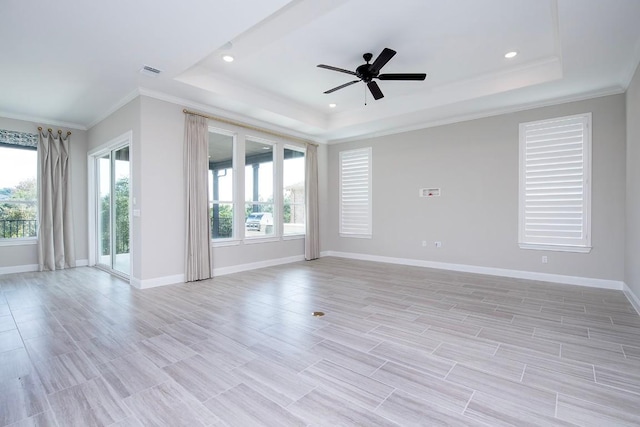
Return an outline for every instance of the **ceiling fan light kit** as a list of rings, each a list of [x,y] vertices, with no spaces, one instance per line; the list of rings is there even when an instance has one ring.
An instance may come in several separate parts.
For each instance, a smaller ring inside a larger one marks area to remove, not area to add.
[[[354,80],[328,90],[323,93],[329,94],[361,81],[365,83],[375,100],[383,98],[384,96],[380,88],[374,79],[383,80],[412,81],[423,81],[426,77],[426,73],[399,73],[379,74],[382,68],[397,52],[386,47],[375,60],[371,65],[370,62],[373,57],[372,53],[365,53],[363,57],[366,63],[356,68],[355,72],[348,70],[323,64],[319,64],[317,67],[348,74],[358,77],[358,80]]]

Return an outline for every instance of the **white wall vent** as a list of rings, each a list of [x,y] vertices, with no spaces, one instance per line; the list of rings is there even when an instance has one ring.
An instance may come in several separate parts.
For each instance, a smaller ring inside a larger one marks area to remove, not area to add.
[[[427,198],[432,197],[439,197],[441,193],[441,192],[440,188],[423,188],[419,190],[419,197]]]
[[[156,77],[162,72],[159,69],[145,65],[139,71],[141,74],[146,75],[152,77]]]

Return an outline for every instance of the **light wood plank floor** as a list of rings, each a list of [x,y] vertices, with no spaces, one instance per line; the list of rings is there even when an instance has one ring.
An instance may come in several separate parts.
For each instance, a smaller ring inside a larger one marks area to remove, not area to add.
[[[474,426],[479,425],[590,425],[597,426],[640,425],[640,319],[622,292],[331,258],[325,258],[220,277],[213,280],[138,291],[100,271],[89,268],[0,276],[0,426],[183,426],[428,425]],[[311,317],[313,310],[326,312],[324,317]]]

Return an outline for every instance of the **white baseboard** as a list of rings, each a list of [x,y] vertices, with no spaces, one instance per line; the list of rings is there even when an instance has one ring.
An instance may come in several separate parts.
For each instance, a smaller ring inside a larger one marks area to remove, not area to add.
[[[240,272],[252,270],[262,268],[285,264],[296,262],[304,260],[304,255],[296,255],[296,256],[274,259],[245,264],[236,265],[228,267],[214,268],[213,271],[213,277],[220,276]]]
[[[39,268],[38,264],[29,264],[27,265],[21,265],[4,267],[0,267],[0,275],[16,273],[37,272]],[[88,266],[88,259],[83,259],[81,260],[76,260],[76,267],[81,267]]]
[[[139,279],[134,277],[130,277],[130,285],[138,289],[145,289],[174,284],[184,283],[185,279],[184,274],[179,274],[177,275],[166,276],[150,279]]]
[[[213,268],[213,277],[262,268],[290,263],[305,260],[303,255],[289,257],[268,260],[252,263],[238,265],[227,267]],[[165,276],[152,279],[140,279],[133,277],[130,278],[130,285],[138,289],[145,289],[162,286],[176,284],[185,282],[185,274],[179,274],[177,275]]]
[[[30,264],[28,265],[23,265],[4,267],[0,267],[0,275],[6,274],[19,273],[30,272],[34,272],[38,271],[38,264]]]
[[[623,291],[630,302],[638,314],[640,314],[640,299],[629,287],[626,283],[623,283]]]
[[[353,259],[422,267],[455,271],[524,279],[600,288],[618,290],[623,290],[624,283],[620,281],[592,278],[533,272],[479,266],[436,262],[420,260],[389,257],[354,253],[350,253],[331,251],[327,251],[320,254],[323,256],[332,256]]]

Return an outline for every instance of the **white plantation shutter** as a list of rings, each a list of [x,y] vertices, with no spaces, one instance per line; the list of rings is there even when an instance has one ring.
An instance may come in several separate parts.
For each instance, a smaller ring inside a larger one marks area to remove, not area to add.
[[[522,248],[588,252],[591,246],[590,237],[591,113],[574,116],[520,124],[520,218],[519,243]]]
[[[340,235],[344,237],[371,237],[372,233],[372,148],[360,149],[339,152],[340,166]]]

